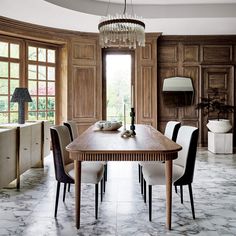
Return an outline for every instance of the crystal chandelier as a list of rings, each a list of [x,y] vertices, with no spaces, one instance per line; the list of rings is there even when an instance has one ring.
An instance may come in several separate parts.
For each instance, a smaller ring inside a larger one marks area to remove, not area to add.
[[[102,17],[98,26],[99,34],[99,38],[100,46],[103,48],[116,46],[121,47],[127,47],[131,49],[135,49],[137,45],[138,46],[145,47],[145,24],[135,16],[132,14],[130,15],[126,13],[126,0],[125,2],[123,14],[116,14],[116,16],[110,16]],[[109,3],[110,5],[110,0]]]

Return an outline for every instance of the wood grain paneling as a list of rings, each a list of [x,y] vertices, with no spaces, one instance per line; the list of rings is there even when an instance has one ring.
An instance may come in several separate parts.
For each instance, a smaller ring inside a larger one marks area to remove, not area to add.
[[[142,57],[141,60],[151,60],[153,59],[152,50],[152,44],[148,42],[144,45],[146,46],[141,48],[142,52],[140,55]]]
[[[198,114],[196,109],[195,108],[194,103],[195,105],[198,101],[199,93],[199,67],[195,66],[184,66],[183,69],[183,76],[186,77],[191,78],[192,80],[193,85],[194,89],[193,105],[189,106],[186,106],[182,108],[183,113],[182,114],[182,119],[184,120],[188,119],[189,121],[198,119]]]
[[[198,62],[199,60],[199,46],[197,45],[183,45],[183,62]]]
[[[158,56],[159,62],[178,62],[178,46],[176,45],[167,45],[163,46],[165,45],[161,46],[160,46],[158,50]]]
[[[178,120],[185,125],[193,125],[199,127],[199,144],[207,147],[207,117],[203,116],[202,111],[196,110],[195,105],[199,102],[201,97],[212,96],[214,89],[218,89],[221,97],[226,99],[227,104],[234,105],[236,99],[235,92],[235,82],[236,44],[236,37],[218,36],[160,36],[158,43],[158,49],[159,53],[158,64],[158,88],[162,87],[163,79],[166,77],[179,76],[190,77],[192,80],[194,88],[194,102],[192,106],[170,108],[163,104],[163,100],[160,89],[158,91],[158,128],[163,131],[164,131],[166,123],[170,120]],[[235,135],[234,119],[235,115],[230,114],[229,117],[233,125],[233,132]],[[213,119],[214,113],[208,117]]]
[[[156,128],[157,126],[157,59],[157,39],[159,36],[159,34],[146,34],[146,43],[144,48],[137,48],[135,54],[135,103],[136,119],[136,123],[145,124],[149,124]]]
[[[215,63],[218,62],[227,62],[225,63],[232,61],[232,46],[230,45],[209,45],[205,46],[206,45],[202,46],[202,61],[205,62]]]
[[[94,44],[78,43],[75,42],[73,45],[73,59],[90,60],[96,60],[96,49]]]
[[[148,66],[144,67],[142,67],[142,78],[143,78],[141,86],[142,94],[142,109],[143,119],[152,119],[152,108],[153,106],[151,96],[152,98],[152,77],[153,79],[152,72],[152,67]]]
[[[224,102],[230,105],[234,105],[235,104],[234,95],[234,85],[235,87],[233,71],[235,71],[234,70],[233,66],[227,66],[229,65],[223,66],[212,65],[210,66],[202,66],[201,71],[202,69],[202,97],[211,97],[215,96],[214,91],[216,88],[218,91],[218,97],[226,100]],[[208,130],[205,126],[207,124],[207,118],[210,119],[215,119],[217,118],[217,114],[213,112],[208,115],[208,117],[201,117],[202,123],[203,124],[202,129],[201,136],[202,142],[205,146],[207,143],[207,134]],[[226,118],[230,119],[233,126],[234,126],[234,116],[233,114],[229,114]]]
[[[85,68],[75,67],[74,69],[73,84],[73,101],[78,101],[78,103],[73,102],[73,117],[76,118],[80,118],[81,121],[85,119],[96,120],[96,67],[91,67]]]
[[[98,45],[98,37],[84,38],[85,37],[77,38],[72,43],[72,53],[73,73],[70,86],[70,91],[69,98],[72,109],[72,115],[71,119],[76,122],[79,133],[84,131],[88,127],[93,124],[98,120],[102,120],[102,87],[101,64],[101,50]]]

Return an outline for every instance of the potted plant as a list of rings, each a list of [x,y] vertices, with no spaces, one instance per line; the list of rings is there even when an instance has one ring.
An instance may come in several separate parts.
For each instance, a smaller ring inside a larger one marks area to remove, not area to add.
[[[227,117],[229,113],[233,113],[235,111],[236,107],[231,105],[226,104],[226,103],[225,99],[220,98],[219,94],[218,89],[214,89],[214,95],[211,97],[205,98],[201,98],[201,102],[196,105],[196,109],[200,110],[201,108],[203,111],[203,115],[208,115],[213,112],[217,114],[217,119],[212,120],[208,120],[208,122],[207,126],[209,130],[215,133],[225,133],[231,130],[232,126],[227,118]]]

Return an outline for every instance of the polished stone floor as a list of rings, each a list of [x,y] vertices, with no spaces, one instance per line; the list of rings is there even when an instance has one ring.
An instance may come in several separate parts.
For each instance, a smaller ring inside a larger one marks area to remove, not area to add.
[[[71,192],[67,194],[65,203],[60,199],[57,219],[53,218],[56,185],[52,160],[52,155],[45,158],[45,169],[31,169],[21,176],[21,187],[20,191],[12,189],[4,189],[0,190],[0,235],[48,236],[57,235],[66,236],[81,235],[126,236],[135,235],[139,236],[157,235],[200,235],[205,236],[232,235],[236,235],[236,154],[232,155],[215,155],[203,149],[198,149],[193,188],[196,216],[195,220],[192,219],[190,204],[189,200],[188,189],[184,187],[184,204],[180,203],[179,195],[173,191],[172,231],[165,229],[165,186],[155,186],[153,189],[153,222],[148,222],[148,207],[143,201],[138,182],[137,163],[125,162],[113,162],[109,163],[107,188],[104,196],[104,200],[99,206],[99,219],[95,221],[94,212],[94,185],[82,185],[81,226],[80,230],[75,229],[74,210],[74,187],[71,188]]]

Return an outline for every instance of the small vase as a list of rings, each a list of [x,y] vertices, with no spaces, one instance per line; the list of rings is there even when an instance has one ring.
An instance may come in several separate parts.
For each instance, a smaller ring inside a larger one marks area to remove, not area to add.
[[[225,119],[221,119],[219,120],[209,120],[207,125],[206,125],[209,130],[214,133],[226,133],[231,130],[232,126],[229,120]]]

